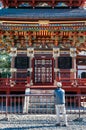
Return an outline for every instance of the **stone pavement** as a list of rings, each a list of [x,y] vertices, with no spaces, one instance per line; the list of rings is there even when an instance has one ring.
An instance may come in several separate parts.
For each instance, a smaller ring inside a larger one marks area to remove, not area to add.
[[[29,114],[24,115],[16,114],[18,115],[12,114],[10,115],[8,115],[8,120],[5,119],[5,115],[0,115],[0,130],[85,130],[86,128],[86,117],[85,113],[84,115],[81,115],[81,118],[77,118],[80,116],[76,114],[69,114],[68,117],[68,124],[70,124],[66,127],[63,126],[64,123],[61,116],[61,126],[56,127],[55,125],[56,123],[56,115],[27,115]]]

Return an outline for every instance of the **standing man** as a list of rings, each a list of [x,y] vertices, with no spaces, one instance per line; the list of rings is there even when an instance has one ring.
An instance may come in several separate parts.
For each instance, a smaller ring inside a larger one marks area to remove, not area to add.
[[[57,88],[56,88],[54,93],[55,97],[55,106],[57,118],[57,122],[56,126],[60,126],[60,113],[62,113],[63,114],[64,126],[68,126],[66,113],[65,104],[65,91],[60,87],[62,87],[62,83],[61,82],[57,82]]]

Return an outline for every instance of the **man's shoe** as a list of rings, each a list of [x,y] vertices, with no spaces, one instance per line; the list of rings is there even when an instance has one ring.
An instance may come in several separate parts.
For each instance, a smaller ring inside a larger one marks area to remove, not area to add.
[[[60,126],[60,123],[56,123],[56,126]]]
[[[69,125],[67,124],[62,125],[65,127],[66,127]]]

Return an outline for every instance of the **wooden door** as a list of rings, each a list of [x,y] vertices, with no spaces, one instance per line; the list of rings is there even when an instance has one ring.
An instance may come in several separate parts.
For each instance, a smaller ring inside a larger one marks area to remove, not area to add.
[[[33,81],[35,85],[49,85],[53,84],[53,79],[54,81],[53,74],[53,68],[54,70],[53,66],[54,68],[53,63],[53,59],[49,59],[47,58],[45,59],[41,58],[38,58],[34,59],[33,63],[34,61],[33,70],[34,70],[33,73]]]

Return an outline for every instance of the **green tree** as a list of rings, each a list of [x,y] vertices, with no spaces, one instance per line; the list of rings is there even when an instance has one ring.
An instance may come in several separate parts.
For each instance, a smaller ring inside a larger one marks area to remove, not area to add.
[[[0,52],[0,69],[1,77],[6,78],[6,77],[10,77],[10,72],[11,62],[11,58],[8,53],[4,52]]]

